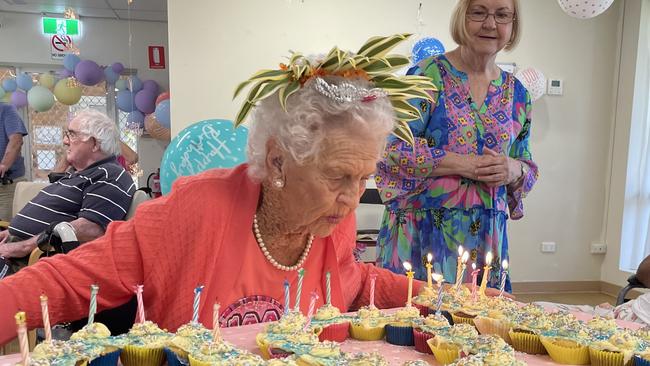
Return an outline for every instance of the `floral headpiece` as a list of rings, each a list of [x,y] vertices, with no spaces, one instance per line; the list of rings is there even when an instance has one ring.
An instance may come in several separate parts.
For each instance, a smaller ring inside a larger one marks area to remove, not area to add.
[[[311,61],[301,54],[293,52],[287,64],[280,64],[280,70],[261,70],[239,85],[235,90],[234,97],[250,84],[254,83],[235,119],[235,127],[242,123],[256,103],[272,95],[277,91],[281,107],[286,110],[286,102],[289,96],[299,90],[308,80],[315,78],[314,87],[322,94],[340,103],[355,101],[371,101],[379,97],[387,96],[391,102],[396,114],[396,121],[393,134],[405,141],[413,144],[414,139],[407,122],[422,118],[419,109],[407,102],[412,98],[421,98],[432,100],[431,92],[437,90],[428,77],[412,75],[400,76],[391,74],[392,71],[410,64],[409,58],[402,55],[387,55],[393,48],[408,38],[411,34],[397,34],[391,36],[370,38],[355,54],[341,50],[336,46],[321,60]],[[374,84],[372,89],[359,88],[345,82],[335,85],[328,84],[322,77],[331,75],[347,78],[363,78]]]

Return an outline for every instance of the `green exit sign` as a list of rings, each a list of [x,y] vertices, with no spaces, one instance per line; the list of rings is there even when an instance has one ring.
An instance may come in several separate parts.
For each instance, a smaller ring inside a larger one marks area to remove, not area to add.
[[[51,18],[47,17],[42,17],[42,28],[44,34],[52,34],[67,35],[74,36],[79,35],[80,31],[80,23],[78,19]]]

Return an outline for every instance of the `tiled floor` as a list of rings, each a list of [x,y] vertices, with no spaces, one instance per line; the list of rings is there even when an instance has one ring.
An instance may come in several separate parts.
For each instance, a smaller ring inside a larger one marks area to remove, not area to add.
[[[578,305],[598,305],[607,302],[614,305],[616,301],[615,297],[600,293],[551,293],[549,294],[515,294],[517,300],[523,302],[544,301],[567,304]]]

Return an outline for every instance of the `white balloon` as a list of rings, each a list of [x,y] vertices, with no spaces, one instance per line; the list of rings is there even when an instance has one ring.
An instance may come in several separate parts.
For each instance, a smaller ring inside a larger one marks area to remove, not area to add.
[[[542,72],[535,68],[532,67],[520,70],[514,76],[525,86],[531,96],[532,102],[538,99],[544,95],[546,90],[546,78]]]
[[[589,19],[598,16],[609,8],[612,4],[614,0],[558,0],[558,3],[565,13],[573,17],[581,19]]]

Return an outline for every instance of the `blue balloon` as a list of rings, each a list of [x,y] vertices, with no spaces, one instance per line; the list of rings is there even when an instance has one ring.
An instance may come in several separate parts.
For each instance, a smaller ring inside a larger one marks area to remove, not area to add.
[[[171,191],[172,184],[177,177],[193,175],[212,168],[231,168],[246,161],[246,146],[248,135],[248,129],[242,125],[235,129],[232,122],[228,120],[214,119],[195,123],[182,130],[169,144],[162,158],[160,174],[161,192],[165,194]]]
[[[29,91],[32,87],[33,85],[33,81],[31,76],[25,73],[19,73],[21,74],[17,75],[16,80],[17,87],[25,91]]]
[[[127,82],[127,88],[135,94],[143,88],[143,84],[141,80],[136,76],[134,75],[129,78]]]
[[[127,88],[127,80],[125,79],[120,79],[115,82],[115,86],[118,91],[126,90]]]
[[[170,129],[170,100],[164,100],[157,105],[154,114],[159,124],[166,128]]]
[[[64,56],[63,61],[64,68],[72,72],[74,72],[75,68],[77,65],[81,60],[77,55],[73,54],[66,54],[68,55]]]
[[[444,45],[436,38],[428,37],[419,40],[414,46],[412,50],[412,55],[413,63],[416,64],[425,59],[436,55],[443,54],[445,51]]]
[[[14,92],[17,88],[17,84],[15,79],[14,78],[11,78],[3,80],[2,84],[2,88],[7,92]]]
[[[116,99],[116,104],[119,109],[125,112],[130,112],[134,111],[136,107],[135,108],[134,94],[127,90],[118,91]]]
[[[116,82],[119,78],[119,74],[117,74],[110,66],[105,68],[104,69],[104,74],[106,82],[111,85],[116,83]]]
[[[127,115],[127,125],[137,125],[139,129],[140,128],[144,128],[144,121],[145,117],[143,113],[138,110],[134,110]]]

